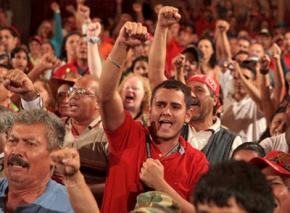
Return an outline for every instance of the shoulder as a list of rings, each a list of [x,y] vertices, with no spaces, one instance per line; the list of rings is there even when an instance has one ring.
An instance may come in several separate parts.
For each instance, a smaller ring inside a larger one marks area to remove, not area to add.
[[[71,205],[66,188],[62,185],[58,183],[53,180],[49,180],[46,191],[33,203],[36,205],[38,205],[46,209],[48,209],[61,212],[74,212]]]

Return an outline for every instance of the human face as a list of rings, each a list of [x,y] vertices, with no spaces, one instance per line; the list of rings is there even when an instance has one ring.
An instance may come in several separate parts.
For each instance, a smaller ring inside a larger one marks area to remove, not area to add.
[[[258,157],[259,157],[258,153],[254,151],[250,150],[241,150],[237,151],[233,157],[234,160],[242,161],[241,160],[248,162],[252,160],[253,158]]]
[[[5,173],[8,179],[9,183],[22,188],[26,186],[36,185],[43,181],[48,179],[50,175],[50,167],[51,163],[50,158],[50,153],[48,149],[47,126],[43,124],[31,124],[15,123],[12,128],[8,135],[8,139],[5,145],[4,152],[5,155],[4,160]],[[13,160],[14,156],[18,156],[18,160]]]
[[[213,114],[213,109],[215,102],[214,98],[211,96],[209,88],[204,84],[200,82],[196,81],[192,81],[188,83],[188,85],[191,89],[194,95],[195,95],[199,102],[200,103],[191,107],[192,116],[191,120],[192,122],[197,121],[203,121],[210,116],[214,115]]]
[[[142,76],[147,77],[148,75],[148,62],[143,60],[138,61],[136,62],[134,67],[133,72]]]
[[[74,92],[73,92],[69,95],[69,99],[68,101],[70,109],[69,110],[70,117],[78,121],[91,121],[97,112],[98,112],[99,108],[97,103],[96,92],[97,83],[94,81],[85,77],[83,77],[77,81],[73,87]],[[81,90],[85,92],[82,95],[77,92]]]
[[[263,57],[265,52],[264,53],[264,49],[262,45],[258,44],[252,44],[249,49],[249,55],[252,56],[259,56],[257,57],[261,58]]]
[[[68,116],[69,114],[69,106],[68,99],[69,101],[68,91],[70,87],[68,84],[62,84],[59,88],[57,92],[56,99],[58,107],[58,112],[60,113],[61,117]]]
[[[142,82],[139,78],[135,76],[136,77],[129,77],[124,84],[123,88],[121,92],[121,96],[123,101],[124,108],[129,111],[138,112],[141,110],[141,107],[143,99],[145,94],[144,87]]]
[[[80,36],[76,34],[72,34],[74,35],[69,36],[66,42],[65,47],[67,54],[67,55],[71,56],[75,56],[76,54],[76,50],[78,43],[80,39]]]
[[[172,141],[178,140],[179,135],[184,123],[190,121],[190,114],[188,110],[186,110],[186,106],[184,96],[184,94],[180,91],[173,89],[160,88],[156,92],[154,97],[152,103],[150,111],[150,121],[151,125],[154,129],[155,136],[161,141]]]
[[[83,60],[87,60],[87,43],[85,39],[84,38],[80,38],[79,42],[78,43],[76,53],[77,59]]]
[[[240,207],[236,201],[236,199],[232,197],[233,198],[230,198],[228,202],[228,206],[222,207],[220,207],[212,203],[207,203],[205,204],[201,203],[197,204],[197,213],[250,213]]]
[[[41,46],[41,53],[44,54],[48,53],[53,54],[54,54],[54,50],[51,45],[47,43],[43,43]]]
[[[284,132],[285,132],[286,128],[286,120],[287,122],[286,113],[284,112],[280,112],[282,113],[277,113],[273,118],[271,122],[269,130],[270,130],[270,135],[272,136],[280,134]]]
[[[185,60],[184,65],[184,69],[186,77],[185,79],[188,79],[190,75],[200,74],[198,72],[197,66],[197,62],[194,57],[193,54],[186,52],[185,54],[184,52]]]
[[[18,42],[18,38],[13,36],[10,32],[9,30],[4,29],[0,31],[0,43],[2,43],[4,45],[5,51],[9,53],[16,47]]]
[[[214,52],[212,45],[210,41],[206,39],[203,39],[199,41],[198,45],[198,49],[199,49],[203,60],[210,60],[210,58]]]
[[[23,72],[27,72],[26,68],[27,68],[28,63],[28,59],[26,53],[23,51],[19,51],[19,52],[15,54],[15,56],[12,60],[12,64],[13,68],[22,70]]]
[[[249,41],[248,41],[244,39],[240,39],[240,41],[239,39],[237,43],[238,51],[236,52],[242,51],[244,51],[248,52],[250,45]]]
[[[269,183],[272,187],[273,192],[276,204],[276,209],[275,207],[274,213],[289,213],[290,211],[290,177],[284,177],[282,176],[270,167],[267,167],[262,170],[263,175],[264,173]]]
[[[32,40],[29,44],[29,48],[32,55],[34,55],[38,56],[41,52],[41,44],[38,42],[34,40]]]

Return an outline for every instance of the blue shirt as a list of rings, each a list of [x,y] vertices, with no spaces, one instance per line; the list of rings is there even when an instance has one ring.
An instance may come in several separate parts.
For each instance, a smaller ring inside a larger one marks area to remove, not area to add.
[[[74,212],[70,203],[66,189],[63,185],[59,184],[54,181],[50,179],[47,185],[45,192],[32,203],[17,207],[17,209],[13,212],[18,213],[72,213]],[[8,182],[6,178],[2,178],[0,181],[0,213],[4,213],[5,207],[5,196],[6,198],[5,191],[6,191],[8,186]]]

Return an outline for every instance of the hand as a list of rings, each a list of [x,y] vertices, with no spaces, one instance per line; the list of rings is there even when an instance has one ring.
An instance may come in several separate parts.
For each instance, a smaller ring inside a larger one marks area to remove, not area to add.
[[[44,54],[40,60],[39,66],[41,67],[43,71],[49,70],[50,69],[54,69],[60,65],[61,63],[61,62],[57,57],[52,54],[48,53],[47,53],[45,54]]]
[[[269,56],[268,55],[264,55],[259,61],[259,65],[260,67],[259,69],[262,74],[267,74],[269,72],[270,60]]]
[[[176,23],[178,23],[181,18],[181,15],[178,13],[178,9],[174,7],[166,6],[160,9],[158,17],[158,24],[163,27],[167,28]]]
[[[84,5],[80,4],[79,6],[78,4],[77,11],[77,15],[85,20],[91,19],[90,18],[90,8]]]
[[[220,31],[221,32],[226,32],[228,31],[230,26],[228,22],[224,20],[218,20],[216,23],[216,29]]]
[[[26,95],[35,91],[33,83],[23,71],[16,69],[13,70],[10,70],[4,77],[4,81],[3,83],[6,88],[10,91],[16,94],[21,95]]]
[[[122,0],[116,0],[116,4],[122,4]]]
[[[56,2],[52,2],[50,6],[52,10],[52,11],[57,12],[59,12],[60,11],[60,7],[58,3]]]
[[[101,32],[101,24],[98,22],[93,22],[95,23],[90,23],[87,30],[87,35],[89,38],[92,37],[99,37],[99,36]]]
[[[80,159],[79,154],[77,150],[72,148],[66,148],[59,150],[55,151],[50,154],[53,164],[56,166],[57,172],[66,177],[70,177],[74,175],[79,171],[80,167]]]
[[[76,12],[76,10],[74,6],[72,5],[67,5],[65,8],[66,11],[70,13],[75,14]]]
[[[156,190],[158,190],[159,186],[164,182],[164,168],[160,161],[158,160],[150,159],[148,159],[143,163],[140,174],[140,178],[147,186]]]
[[[141,23],[131,22],[126,22],[121,29],[119,35],[117,39],[118,43],[122,44],[128,47],[132,47],[146,42],[148,38],[147,28],[143,26],[142,25]]]
[[[274,59],[279,60],[280,60],[281,54],[281,48],[275,43],[274,43],[271,48]]]
[[[84,4],[85,0],[76,0],[77,5],[82,4]]]
[[[141,13],[143,8],[142,9],[142,4],[138,3],[133,3],[133,6],[132,7],[135,13]]]
[[[182,54],[180,54],[174,58],[173,61],[174,66],[177,71],[181,70],[183,68],[185,61],[185,56]]]

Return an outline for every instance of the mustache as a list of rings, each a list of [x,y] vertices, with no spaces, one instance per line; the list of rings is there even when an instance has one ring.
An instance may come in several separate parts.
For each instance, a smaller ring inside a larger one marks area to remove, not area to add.
[[[28,168],[31,166],[20,156],[22,155],[14,155],[16,154],[13,155],[9,158],[7,164],[9,165],[7,166],[11,165],[14,166],[12,165],[17,165],[22,167],[24,168]]]
[[[196,97],[192,97],[191,104],[191,106],[200,106],[200,100]]]

